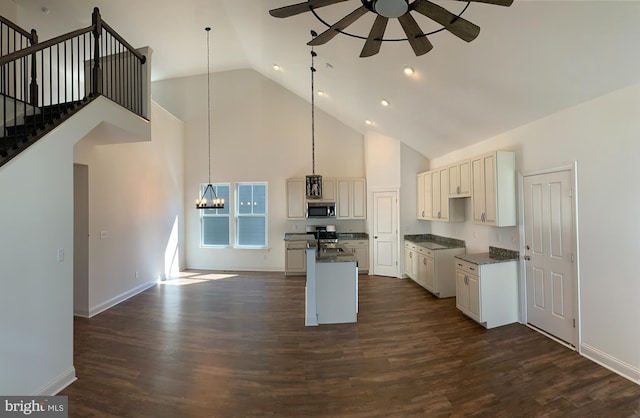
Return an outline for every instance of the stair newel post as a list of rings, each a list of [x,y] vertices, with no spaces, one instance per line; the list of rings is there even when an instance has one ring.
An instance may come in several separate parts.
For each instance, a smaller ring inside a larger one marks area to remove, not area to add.
[[[38,93],[39,91],[37,81],[37,59],[36,53],[31,54],[31,59],[30,78],[31,76],[30,85],[30,95],[29,104],[35,107],[39,106],[38,105]],[[34,45],[38,43],[38,37],[36,29],[32,29],[31,32],[30,45]]]
[[[99,8],[95,7],[92,16],[92,20],[94,40],[94,57],[92,95],[98,95],[102,94],[102,69],[100,63],[100,38],[102,31],[102,22],[99,10]]]

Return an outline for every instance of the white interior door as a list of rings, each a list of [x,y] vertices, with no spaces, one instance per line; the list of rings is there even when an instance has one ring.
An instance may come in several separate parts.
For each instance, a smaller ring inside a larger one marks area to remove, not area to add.
[[[567,170],[524,177],[525,270],[526,278],[527,322],[532,325],[570,344],[576,345],[577,295],[576,277],[574,271],[575,249],[573,228],[573,214],[572,171]]]
[[[398,277],[398,271],[397,219],[398,213],[397,191],[390,191],[386,192],[373,192],[373,230],[374,234],[373,239],[373,274],[385,276]]]

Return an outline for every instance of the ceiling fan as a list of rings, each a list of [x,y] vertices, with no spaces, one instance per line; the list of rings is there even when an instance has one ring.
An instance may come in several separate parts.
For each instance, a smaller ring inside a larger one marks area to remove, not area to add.
[[[461,13],[457,15],[438,5],[427,0],[360,0],[362,5],[332,25],[325,31],[310,41],[308,45],[315,46],[324,44],[332,39],[339,33],[345,33],[345,29],[367,13],[371,12],[377,15],[369,34],[363,47],[360,57],[368,57],[379,53],[383,41],[388,40],[383,38],[389,19],[397,18],[416,56],[423,55],[431,50],[433,46],[410,12],[418,12],[443,26],[442,30],[447,30],[459,38],[469,42],[478,36],[480,27],[460,17],[466,8]],[[284,18],[311,11],[318,19],[322,21],[313,10],[350,0],[310,0],[270,10],[270,15],[280,18]],[[514,0],[455,0],[467,2],[467,6],[472,2],[478,2],[510,7]]]

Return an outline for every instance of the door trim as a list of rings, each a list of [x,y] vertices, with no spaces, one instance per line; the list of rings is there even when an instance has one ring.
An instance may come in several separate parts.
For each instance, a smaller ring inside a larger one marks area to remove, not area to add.
[[[552,167],[531,170],[518,173],[519,226],[518,226],[520,241],[519,245],[521,254],[520,271],[520,322],[528,326],[527,315],[526,272],[523,256],[525,249],[524,189],[524,178],[539,175],[568,171],[570,172],[572,192],[573,195],[571,211],[572,215],[571,235],[572,239],[572,249],[575,256],[575,260],[573,264],[574,284],[574,302],[576,321],[576,325],[573,334],[573,341],[569,342],[572,348],[581,353],[580,347],[582,342],[581,323],[580,286],[580,258],[578,242],[579,242],[578,201],[579,197],[577,180],[578,170],[578,165],[576,161]],[[529,326],[529,328],[537,331],[556,341],[567,345],[567,344],[545,332],[535,327]]]
[[[376,193],[396,193],[396,233],[395,239],[396,243],[394,257],[396,261],[396,265],[395,278],[402,278],[402,273],[400,269],[400,227],[400,205],[399,201],[400,197],[400,188],[372,188],[367,191],[368,195],[367,210],[368,229],[370,233],[370,243],[369,247],[370,257],[369,256],[370,264],[369,274],[375,275],[375,266],[373,237],[374,229],[374,197]]]

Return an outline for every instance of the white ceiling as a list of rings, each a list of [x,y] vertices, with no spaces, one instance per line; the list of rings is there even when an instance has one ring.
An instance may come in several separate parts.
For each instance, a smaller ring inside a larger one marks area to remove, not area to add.
[[[435,48],[422,57],[415,57],[407,42],[385,42],[377,57],[357,58],[365,41],[339,35],[327,44],[316,48],[316,91],[323,90],[328,96],[316,99],[316,105],[359,132],[373,130],[402,141],[429,158],[434,158],[456,149],[491,137],[563,109],[640,81],[640,56],[637,45],[640,35],[640,1],[542,1],[516,0],[510,8],[473,2],[463,16],[481,27],[480,36],[469,44],[444,31],[429,37]],[[93,0],[14,0],[18,5],[18,20],[23,26],[37,29],[42,40],[90,25],[93,6],[99,7],[103,18],[134,46],[150,46],[153,50],[153,79],[158,80],[206,73],[206,26],[211,26],[211,71],[252,68],[307,100],[310,95],[310,49],[305,43],[311,39],[310,28],[320,32],[327,28],[308,13],[284,19],[271,18],[267,10],[295,3],[302,0]],[[350,0],[317,10],[324,19],[333,23],[360,5],[360,0]],[[348,29],[355,33],[367,36],[374,15],[369,14]],[[466,3],[452,0],[432,0],[453,11],[460,11]],[[418,15],[417,20],[425,32],[438,27]],[[411,65],[418,72],[412,79],[401,74],[404,65]],[[394,21],[387,30],[388,36],[401,36],[399,25]],[[383,97],[391,103],[386,109],[379,104]],[[373,128],[364,124],[366,118],[375,121]],[[279,73],[273,70],[274,62],[283,68]]]

